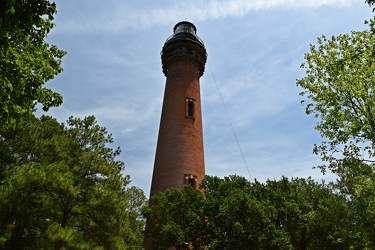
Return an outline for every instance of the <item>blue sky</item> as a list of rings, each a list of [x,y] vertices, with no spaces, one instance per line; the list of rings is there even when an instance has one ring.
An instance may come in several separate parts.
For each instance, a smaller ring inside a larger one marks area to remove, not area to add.
[[[299,67],[310,45],[316,43],[316,37],[323,35],[330,36],[365,29],[364,21],[374,15],[363,0],[230,0],[148,1],[142,0],[126,1],[118,0],[96,1],[81,0],[69,1],[56,0],[58,12],[55,19],[56,26],[47,38],[49,42],[68,52],[63,61],[64,72],[46,85],[64,96],[64,104],[47,112],[62,122],[72,115],[80,117],[95,115],[101,125],[107,127],[116,140],[113,146],[123,148],[119,160],[125,161],[126,169],[124,173],[131,176],[132,184],[141,188],[148,197],[151,181],[165,82],[161,67],[160,52],[165,40],[171,35],[175,23],[184,20],[192,22],[197,26],[197,35],[203,39],[208,53],[208,62],[205,73],[201,78],[201,87],[206,173],[222,177],[235,174],[262,181],[269,179],[278,179],[282,176],[333,179],[330,175],[322,176],[318,170],[311,167],[321,164],[319,157],[312,155],[312,146],[320,141],[320,136],[313,128],[317,120],[306,115],[300,103],[301,97],[297,94],[302,90],[295,86],[296,80],[304,76],[304,71]],[[217,85],[222,96],[249,169],[249,175],[218,92]]]

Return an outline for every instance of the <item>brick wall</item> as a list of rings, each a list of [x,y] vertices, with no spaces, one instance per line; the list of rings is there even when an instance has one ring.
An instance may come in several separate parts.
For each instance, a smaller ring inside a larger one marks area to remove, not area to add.
[[[202,123],[201,103],[200,94],[199,71],[197,66],[194,61],[187,58],[179,58],[170,63],[168,67],[162,112],[159,131],[151,189],[150,197],[159,192],[171,188],[177,188],[182,189],[185,183],[185,174],[190,174],[196,176],[198,183],[204,178],[205,174]],[[187,98],[194,101],[194,117],[186,116]]]

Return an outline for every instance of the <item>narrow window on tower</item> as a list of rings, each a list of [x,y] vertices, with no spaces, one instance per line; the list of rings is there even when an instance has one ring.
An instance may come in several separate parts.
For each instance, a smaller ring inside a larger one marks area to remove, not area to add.
[[[186,118],[194,119],[195,118],[194,116],[195,106],[194,108],[195,104],[195,100],[190,98],[185,98],[185,114]]]
[[[190,174],[185,174],[185,178],[184,176],[185,181],[185,185],[189,185],[193,187],[193,189],[197,190],[198,189],[197,180],[197,176]]]

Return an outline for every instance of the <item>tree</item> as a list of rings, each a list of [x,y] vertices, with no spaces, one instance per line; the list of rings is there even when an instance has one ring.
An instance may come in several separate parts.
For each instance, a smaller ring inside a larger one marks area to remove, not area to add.
[[[365,0],[366,3],[370,6],[371,6],[375,5],[375,0]],[[374,8],[373,11],[375,10]]]
[[[278,181],[268,180],[265,184],[257,181],[252,183],[240,176],[232,176],[221,178],[207,175],[201,184],[201,188],[205,192],[194,191],[190,186],[186,186],[184,190],[168,190],[153,197],[152,204],[148,212],[148,217],[151,222],[149,229],[154,240],[151,249],[165,249],[174,245],[178,249],[184,249],[182,242],[192,243],[195,247],[204,246],[208,249],[298,249],[302,250],[311,249],[348,249],[351,244],[347,226],[348,222],[348,207],[344,196],[336,194],[333,185],[319,184],[310,179],[303,179],[297,178],[290,181],[284,177]]]
[[[2,175],[0,183],[0,248],[13,249],[130,249],[136,244],[140,242],[139,233],[143,228],[139,221],[139,208],[145,201],[144,195],[140,190],[133,188],[126,188],[130,181],[128,176],[123,177],[121,172],[124,168],[123,162],[114,159],[121,153],[119,148],[114,150],[105,145],[113,142],[112,137],[105,128],[97,125],[95,117],[91,116],[82,119],[70,117],[66,125],[58,123],[54,118],[43,116],[39,118],[33,117],[2,134],[0,144],[0,164]]]
[[[300,94],[308,99],[301,102],[307,102],[306,109],[306,114],[311,114],[320,119],[315,127],[324,139],[322,143],[314,146],[314,153],[320,156],[328,164],[320,167],[323,172],[330,170],[338,175],[341,192],[348,197],[352,215],[352,234],[353,247],[360,249],[367,248],[372,250],[375,246],[374,218],[375,208],[375,199],[373,195],[375,188],[373,184],[375,180],[374,163],[375,150],[374,146],[375,137],[375,51],[373,47],[375,43],[374,20],[369,20],[369,30],[359,31],[353,31],[349,34],[338,35],[328,39],[324,36],[318,38],[318,45],[310,45],[310,53],[305,53],[305,62],[300,66],[306,70],[306,76],[296,82],[303,90]],[[374,2],[368,1],[369,5]]]
[[[300,178],[293,178],[289,181],[286,177],[282,177],[279,181],[269,180],[263,185],[264,192],[257,192],[263,195],[262,200],[269,200],[276,212],[272,220],[289,238],[291,246],[295,249],[348,249],[349,243],[343,240],[346,235],[348,216],[348,207],[344,196],[336,193],[335,187],[332,183],[328,184],[316,182],[310,178],[306,179]]]
[[[363,31],[353,31],[349,34],[334,36],[330,40],[323,36],[318,39],[318,46],[310,45],[310,53],[305,53],[305,62],[300,66],[306,69],[306,76],[297,81],[297,85],[305,89],[300,93],[310,101],[306,106],[306,113],[315,115],[320,120],[315,127],[326,140],[320,145],[315,146],[314,153],[321,155],[323,160],[329,163],[328,168],[335,172],[339,170],[343,162],[342,158],[372,163],[371,159],[374,155],[373,143],[375,142],[375,119],[374,115],[375,107],[375,63],[373,45],[375,41],[375,35],[368,30]],[[342,157],[336,157],[340,152]]]
[[[54,25],[52,22],[56,11],[56,4],[45,0],[32,1],[32,0],[21,1],[11,0],[4,0],[0,2],[0,106],[2,107],[0,113],[0,129],[4,127],[15,126],[16,122],[23,117],[31,114],[37,103],[40,103],[46,112],[50,107],[61,105],[62,101],[62,96],[48,88],[43,87],[44,84],[62,71],[61,62],[61,58],[65,55],[65,51],[59,50],[55,45],[50,45],[44,40]]]
[[[127,197],[126,201],[128,204],[128,210],[127,208],[128,216],[128,221],[129,225],[128,226],[129,230],[133,233],[131,238],[130,238],[127,245],[133,246],[133,249],[143,249],[142,246],[144,237],[145,223],[145,218],[143,217],[142,210],[147,204],[147,199],[142,190],[135,186],[131,186],[133,187],[128,188],[126,192],[127,192]]]
[[[209,248],[216,249],[242,249],[246,247],[254,249],[343,249],[346,245],[342,242],[343,232],[346,228],[347,208],[345,199],[333,192],[333,187],[323,184],[319,184],[310,179],[297,178],[290,180],[284,177],[280,181],[270,180],[263,184],[256,181],[251,183],[242,177],[230,176],[223,179],[215,177],[207,177],[204,183],[207,206],[206,214],[208,218],[208,236]]]
[[[276,211],[268,199],[256,198],[255,193],[259,192],[261,184],[257,182],[253,185],[243,177],[237,176],[231,176],[222,178],[207,176],[202,183],[202,187],[205,191],[206,202],[205,213],[208,219],[207,229],[208,249],[242,249],[246,248],[251,249],[290,249],[289,240],[285,233],[273,223],[272,218]]]
[[[150,244],[148,249],[167,249],[170,247],[176,247],[176,249],[186,249],[190,245],[197,249],[205,245],[205,228],[206,222],[204,214],[204,198],[201,192],[195,190],[190,186],[185,186],[184,190],[172,189],[166,191],[152,197],[151,202],[151,206],[143,211],[147,219],[146,235],[150,240]]]
[[[374,181],[375,179],[375,173],[372,165],[359,160],[350,162],[352,161],[345,160],[338,174],[337,187],[341,194],[347,198],[347,203],[349,208],[348,229],[345,237],[345,241],[350,242],[350,247],[353,249],[375,249],[375,229],[374,225],[375,221],[375,200],[373,195],[375,191]]]

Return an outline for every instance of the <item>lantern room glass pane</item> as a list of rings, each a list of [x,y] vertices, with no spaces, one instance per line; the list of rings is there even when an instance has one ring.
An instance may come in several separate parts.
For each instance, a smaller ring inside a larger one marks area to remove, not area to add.
[[[184,23],[180,24],[180,25],[176,27],[175,34],[180,33],[189,33],[195,35],[195,31],[193,26],[186,23]]]

